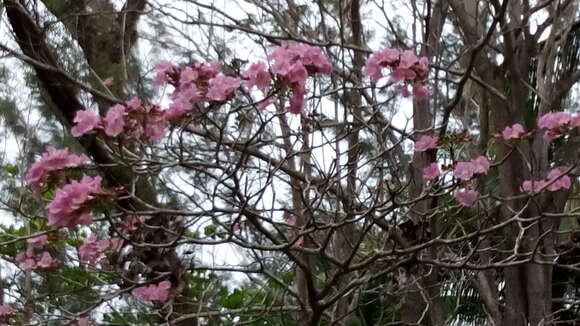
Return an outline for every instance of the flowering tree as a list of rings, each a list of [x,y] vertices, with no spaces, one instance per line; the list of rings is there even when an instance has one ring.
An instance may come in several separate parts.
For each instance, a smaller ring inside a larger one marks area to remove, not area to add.
[[[40,4],[16,0],[2,0],[13,38],[0,46],[11,57],[32,68],[38,84],[52,105],[40,108],[55,113],[69,148],[41,140],[41,133],[30,132],[36,146],[21,183],[10,183],[20,197],[3,205],[19,219],[4,229],[2,257],[8,265],[0,321],[7,324],[101,325],[437,325],[463,323],[503,325],[573,324],[579,317],[576,279],[578,230],[575,182],[577,174],[580,116],[574,109],[575,86],[580,77],[580,16],[577,1],[411,1],[409,8],[359,0],[305,2],[250,1],[241,6],[242,18],[216,4],[188,0],[168,3],[128,0],[121,7],[114,1],[44,1]],[[147,68],[139,42],[161,48],[174,44],[174,51]],[[175,23],[191,28],[176,35],[148,39],[149,31],[176,30]],[[393,21],[401,12],[412,33],[401,33]],[[14,164],[5,165],[5,173],[15,178],[20,173]],[[379,35],[379,26],[387,26],[385,42],[375,42]],[[75,45],[58,53],[58,41]],[[184,54],[179,46],[188,40],[191,45]],[[58,23],[60,34],[46,27]]]

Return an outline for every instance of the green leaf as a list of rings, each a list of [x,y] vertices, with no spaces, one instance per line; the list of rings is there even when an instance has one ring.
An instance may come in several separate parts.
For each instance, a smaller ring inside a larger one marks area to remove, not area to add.
[[[220,300],[220,304],[224,307],[229,309],[233,309],[240,308],[242,305],[244,301],[244,296],[245,296],[244,292],[237,289],[236,289],[229,295],[225,297]]]
[[[10,174],[10,175],[15,176],[19,174],[19,170],[18,166],[16,166],[11,164],[7,164],[3,166],[4,171],[5,171]]]

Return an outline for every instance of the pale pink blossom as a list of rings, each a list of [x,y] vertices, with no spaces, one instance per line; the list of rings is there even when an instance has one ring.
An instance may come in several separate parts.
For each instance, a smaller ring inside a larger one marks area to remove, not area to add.
[[[47,206],[48,210],[48,225],[58,227],[65,227],[72,228],[78,225],[89,225],[92,221],[92,217],[87,213],[85,205],[91,200],[102,190],[101,185],[101,177],[96,177],[84,176],[81,181],[74,181],[64,186],[56,191],[54,198]]]
[[[375,52],[369,57],[363,70],[363,74],[369,76],[373,82],[377,82],[383,75],[382,72],[382,68],[388,66],[395,64],[399,59],[400,53],[397,49],[387,48],[380,51]]]
[[[13,313],[13,309],[10,305],[6,304],[2,304],[1,306],[0,304],[0,316],[2,316],[2,317],[11,315]]]
[[[439,140],[438,136],[422,135],[419,140],[415,142],[415,151],[418,152],[423,152],[428,150],[437,148],[438,140]]]
[[[44,184],[49,177],[51,173],[68,168],[72,168],[80,166],[90,159],[84,155],[79,155],[69,154],[67,147],[58,151],[53,147],[47,147],[47,151],[41,157],[41,158],[32,165],[26,176],[27,183],[37,192]]]
[[[466,207],[472,206],[477,200],[478,196],[478,192],[472,189],[461,189],[456,192],[455,195],[456,200],[463,206],[468,206]]]
[[[142,106],[142,104],[141,100],[137,97],[134,97],[125,103],[127,107],[127,108],[132,109],[137,109]]]
[[[155,69],[156,75],[153,82],[155,86],[159,86],[165,84],[168,80],[168,74],[173,68],[173,66],[171,62],[167,61],[161,61],[156,64]]]
[[[322,53],[319,48],[304,44],[300,44],[296,45],[286,45],[275,48],[268,57],[269,59],[273,61],[271,68],[272,72],[283,77],[287,75],[293,65],[299,64],[306,68],[311,74],[319,73],[328,74],[332,73],[332,66],[330,62]]]
[[[76,124],[72,127],[71,132],[74,137],[78,137],[93,132],[95,128],[99,125],[101,121],[101,117],[97,114],[88,109],[83,110],[78,110],[73,121]]]
[[[42,249],[48,242],[48,236],[46,235],[41,235],[33,238],[28,239],[27,242],[30,245],[34,248]]]
[[[473,177],[475,172],[475,168],[472,162],[459,162],[455,165],[454,169],[453,174],[456,178],[463,180],[469,180]]]
[[[100,257],[101,253],[98,249],[98,242],[96,236],[90,235],[84,240],[83,244],[79,247],[78,251],[79,259],[84,262],[95,263],[99,257]]]
[[[144,286],[136,288],[132,291],[133,295],[142,300],[147,301],[157,301],[162,302],[167,301],[171,287],[171,282],[167,281],[161,281],[158,285],[154,285]]]
[[[423,100],[427,99],[429,93],[429,89],[426,85],[422,84],[415,83],[414,85],[413,83],[413,97],[418,100]]]
[[[49,252],[45,252],[47,251],[43,252],[40,259],[37,263],[37,267],[40,268],[49,268],[53,266],[56,262],[52,257]]]
[[[119,135],[123,130],[125,123],[125,112],[126,108],[122,105],[118,104],[109,108],[104,119],[105,133],[106,134],[111,137],[115,137]]]
[[[302,63],[298,62],[292,65],[284,77],[286,82],[294,87],[298,87],[303,88],[305,87],[306,80],[308,76],[308,72]]]
[[[546,189],[549,191],[557,191],[561,189],[569,189],[571,186],[571,181],[570,177],[560,170],[560,169],[556,168],[550,171],[547,176],[546,184],[548,185]]]
[[[541,116],[538,121],[538,126],[543,129],[553,129],[562,127],[569,123],[571,117],[569,113],[561,112],[550,112]]]
[[[524,180],[520,188],[521,192],[537,192],[541,190],[545,187],[546,183],[544,180]]]
[[[406,50],[401,53],[399,65],[400,68],[407,69],[412,68],[415,64],[419,63],[419,58],[418,58],[413,50]]]
[[[428,180],[432,180],[440,176],[441,174],[438,163],[434,162],[429,165],[423,169],[423,175],[424,179]]]
[[[502,136],[506,141],[512,139],[519,139],[524,133],[524,129],[522,125],[518,123],[515,124],[511,126],[507,126],[502,132]]]
[[[471,162],[473,169],[474,174],[486,174],[488,171],[490,167],[490,163],[486,156],[480,156],[476,158],[471,160]]]
[[[258,62],[251,65],[248,69],[244,71],[242,75],[246,80],[244,81],[244,85],[249,89],[255,86],[259,89],[263,90],[269,85],[271,80],[271,74],[267,71],[266,66],[263,62]]]
[[[209,87],[208,91],[206,95],[209,99],[216,101],[223,101],[230,98],[234,96],[236,89],[240,87],[241,82],[240,78],[232,77],[220,74],[209,80]]]
[[[391,75],[391,80],[394,81],[411,81],[417,77],[416,73],[414,70],[405,68],[398,68],[394,69]]]
[[[199,71],[195,70],[191,67],[186,67],[181,71],[180,78],[180,84],[183,84],[195,82],[198,79],[199,75]]]

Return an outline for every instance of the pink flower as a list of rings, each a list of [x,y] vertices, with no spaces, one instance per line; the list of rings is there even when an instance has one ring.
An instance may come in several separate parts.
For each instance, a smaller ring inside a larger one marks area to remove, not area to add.
[[[271,77],[270,73],[266,69],[266,65],[262,62],[258,62],[251,65],[247,70],[243,72],[242,76],[245,78],[244,84],[249,90],[254,86],[263,91],[270,83]]]
[[[401,53],[399,67],[405,69],[407,69],[412,68],[415,64],[419,63],[419,59],[418,58],[413,50],[406,50]]]
[[[171,282],[167,281],[162,281],[157,285],[153,285],[138,287],[131,292],[137,297],[142,300],[147,301],[158,301],[163,302],[167,300],[169,296],[169,291],[171,288]]]
[[[181,118],[187,114],[192,108],[192,104],[197,98],[197,87],[193,84],[184,89],[180,89],[180,92],[174,94],[173,101],[168,109],[164,111],[165,118],[168,120],[176,120]]]
[[[73,121],[76,124],[72,127],[71,132],[74,137],[78,137],[90,133],[98,126],[101,121],[101,117],[97,114],[90,110],[86,109],[84,110],[80,110],[76,112],[76,115]]]
[[[563,112],[551,112],[545,114],[539,118],[538,122],[538,126],[543,129],[554,129],[559,128],[569,123],[571,118],[570,114]]]
[[[304,88],[308,74],[306,68],[299,61],[291,66],[285,76],[285,80],[287,83],[296,87]]]
[[[299,44],[289,48],[299,57],[299,59],[306,68],[313,73],[317,73],[330,74],[332,71],[332,66],[330,62],[327,57],[322,54],[320,48],[311,46],[306,44]]]
[[[11,315],[13,311],[12,307],[11,306],[7,304],[2,304],[4,305],[0,305],[0,316],[4,316]]]
[[[391,76],[391,80],[396,81],[411,81],[417,77],[416,72],[411,69],[401,68],[397,68],[392,72]]]
[[[211,61],[200,66],[199,68],[200,74],[207,78],[211,78],[216,76],[219,73],[220,69],[220,65],[219,61]]]
[[[86,203],[94,198],[96,194],[101,191],[101,177],[96,177],[84,176],[81,181],[74,181],[64,186],[56,191],[54,199],[47,205],[48,211],[48,225],[58,227],[65,227],[72,228],[78,225],[87,225],[91,223],[92,217],[86,213]]]
[[[293,65],[298,64],[306,68],[310,74],[319,73],[330,74],[332,70],[332,66],[330,62],[322,53],[319,48],[304,44],[299,44],[297,45],[286,45],[275,48],[268,58],[273,61],[271,68],[272,73],[285,77],[288,73]]]
[[[471,162],[458,162],[455,166],[453,173],[456,178],[463,180],[470,180],[473,176],[475,172],[475,168],[473,163]]]
[[[48,243],[48,239],[47,235],[41,235],[36,237],[28,239],[27,242],[30,245],[34,248],[36,248],[40,249],[44,247]]]
[[[26,271],[28,270],[32,270],[36,268],[36,262],[34,259],[28,258],[19,263],[19,266],[20,268]]]
[[[96,236],[90,234],[84,241],[82,245],[78,248],[79,260],[91,263],[95,263],[99,257],[100,257],[101,253],[98,249],[98,242]]]
[[[125,103],[127,107],[127,108],[132,109],[137,109],[142,106],[142,104],[141,100],[137,97],[134,97]]]
[[[220,74],[215,77],[209,80],[209,88],[206,96],[210,99],[216,101],[223,101],[229,98],[233,97],[236,89],[240,87],[241,82],[240,78],[235,78]]]
[[[32,165],[26,176],[27,183],[36,191],[40,190],[44,183],[49,178],[50,174],[56,171],[64,169],[78,167],[90,159],[84,155],[79,155],[69,154],[68,149],[57,150],[53,147],[47,147],[47,152],[44,153],[39,160]]]
[[[483,174],[487,173],[490,167],[490,163],[488,159],[484,156],[480,156],[476,158],[471,160],[472,167],[475,174]]]
[[[37,267],[40,268],[49,268],[53,266],[56,262],[51,256],[50,253],[45,251],[44,253],[43,251],[41,258],[37,263]]]
[[[95,264],[103,254],[106,251],[110,249],[115,250],[120,247],[122,243],[122,239],[116,238],[98,240],[96,236],[90,235],[84,240],[83,244],[79,247],[78,251],[79,259],[84,262],[87,262],[91,264]]]
[[[506,141],[512,139],[519,139],[524,133],[524,129],[522,125],[518,123],[515,124],[511,126],[507,126],[502,132],[502,136]]]
[[[199,76],[199,71],[195,70],[190,67],[185,67],[182,71],[180,77],[180,84],[184,84],[193,82],[197,80]]]
[[[105,131],[106,134],[111,137],[115,137],[119,135],[123,130],[125,123],[125,118],[124,120],[125,112],[125,106],[118,104],[108,109],[107,113],[104,119]]]
[[[423,100],[427,99],[429,92],[429,90],[427,86],[423,84],[419,84],[415,83],[417,84],[413,84],[413,97],[418,100]]]
[[[561,189],[569,189],[571,186],[571,181],[570,177],[565,174],[557,168],[550,170],[547,176],[546,184],[548,184],[546,189],[549,191],[557,191]]]
[[[543,180],[524,180],[520,188],[521,192],[537,192],[544,188],[546,184],[547,183]]]
[[[438,136],[434,136],[424,135],[419,140],[415,142],[415,151],[418,152],[423,152],[428,150],[437,148],[438,138]]]
[[[467,206],[467,207],[471,206],[477,201],[478,195],[479,195],[477,191],[470,189],[461,189],[455,193],[455,197],[458,202],[463,206]]]
[[[156,64],[155,69],[156,75],[153,82],[155,86],[159,86],[165,84],[168,80],[168,75],[167,75],[173,68],[173,66],[171,62],[167,61],[161,61]]]
[[[441,174],[438,163],[434,162],[429,165],[423,169],[423,175],[424,179],[428,180],[432,180],[440,176]]]
[[[363,74],[369,76],[373,82],[377,82],[382,76],[382,68],[389,65],[392,65],[399,60],[399,56],[400,54],[398,50],[389,48],[383,50],[375,52],[369,57],[363,70]]]

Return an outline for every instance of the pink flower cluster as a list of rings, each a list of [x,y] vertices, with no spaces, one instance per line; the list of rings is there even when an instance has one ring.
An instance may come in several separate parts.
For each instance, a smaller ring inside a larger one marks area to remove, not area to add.
[[[172,285],[170,281],[163,281],[156,285],[153,284],[148,286],[144,286],[136,288],[132,291],[133,295],[134,295],[140,299],[146,301],[158,301],[162,302],[167,301],[171,287]]]
[[[107,136],[116,137],[122,134],[125,139],[140,139],[144,134],[150,141],[155,141],[164,137],[167,132],[167,122],[163,111],[157,105],[143,105],[139,99],[133,98],[125,103],[115,105],[109,108],[104,118],[89,110],[81,110],[77,112],[74,120],[75,124],[71,130],[73,136],[77,137],[99,131],[103,131]]]
[[[544,138],[547,142],[558,138],[565,134],[568,130],[573,128],[580,127],[580,113],[572,114],[565,112],[552,112],[544,114],[540,117],[538,121],[538,125],[544,132]]]
[[[438,163],[434,162],[429,165],[423,169],[423,175],[424,179],[428,180],[432,180],[440,176],[441,176],[441,171],[440,171]]]
[[[545,189],[552,192],[557,191],[561,189],[569,189],[571,186],[571,178],[559,169],[555,168],[550,171],[549,172],[546,179],[542,180],[526,180],[522,183],[521,188],[521,192],[538,192]]]
[[[507,126],[502,132],[502,135],[503,139],[507,141],[511,139],[520,139],[525,132],[524,129],[522,125],[518,123],[515,124],[511,126]]]
[[[1,306],[0,304],[0,317],[8,316],[12,314],[13,313],[13,309],[10,305],[6,304],[2,304]]]
[[[475,175],[482,174],[486,174],[490,167],[490,163],[488,159],[484,156],[480,156],[476,158],[469,161],[461,162],[457,162],[454,168],[453,173],[456,178],[463,180],[470,180]]]
[[[417,57],[413,50],[406,50],[402,52],[396,49],[391,48],[387,48],[382,50],[374,52],[369,58],[363,70],[364,74],[370,77],[373,82],[376,82],[383,77],[382,69],[385,67],[390,67],[392,71],[390,79],[396,82],[401,81],[404,83],[396,88],[405,98],[412,94],[414,98],[422,100],[427,98],[428,94],[428,88],[425,82],[427,78],[429,70],[429,61],[427,57]],[[408,90],[411,85],[412,92]]]
[[[205,101],[213,101],[222,102],[232,98],[235,94],[236,89],[240,87],[241,83],[241,78],[227,76],[220,73],[220,66],[218,61],[214,61],[204,64],[193,62],[188,66],[180,67],[173,67],[170,63],[164,62],[158,64],[157,73],[155,80],[162,84],[166,82],[174,86],[175,90],[172,95],[172,102],[167,110],[163,111],[163,117],[169,121],[181,119],[191,111],[194,104]]]
[[[85,240],[78,250],[79,258],[81,261],[86,262],[92,264],[96,263],[107,250],[115,250],[119,248],[122,243],[122,239],[117,238],[98,240],[96,236],[90,234]]]
[[[35,192],[39,191],[50,176],[57,171],[69,168],[74,168],[80,166],[90,159],[87,156],[70,154],[69,153],[67,148],[57,150],[53,147],[48,147],[46,152],[42,155],[40,159],[33,164],[26,175],[26,180],[29,185]]]
[[[423,152],[428,150],[437,148],[439,139],[438,136],[435,136],[425,135],[420,137],[420,139],[415,142],[415,151],[418,152]]]
[[[305,86],[307,77],[312,76],[317,73],[328,74],[332,73],[332,66],[330,62],[322,53],[319,48],[314,47],[304,44],[286,45],[275,48],[268,58],[273,61],[271,68],[272,74],[278,76],[283,84],[292,90],[292,96],[290,99],[289,111],[296,114],[301,113],[305,103],[305,96],[307,93]]]
[[[45,269],[53,267],[57,265],[57,261],[53,259],[49,252],[45,251],[40,252],[40,249],[44,248],[48,242],[48,237],[45,235],[41,235],[27,240],[27,251],[16,254],[15,260],[19,263],[19,267],[24,270],[28,270]]]
[[[77,225],[89,225],[92,221],[92,217],[87,211],[87,207],[88,202],[94,199],[96,195],[102,192],[101,181],[101,177],[97,177],[83,176],[81,181],[74,181],[64,186],[56,191],[54,199],[47,205],[48,211],[48,225],[59,227],[64,227],[73,228]]]
[[[242,73],[242,75],[244,78],[244,84],[249,90],[254,86],[260,90],[264,91],[268,87],[270,83],[272,78],[270,72],[266,69],[266,65],[262,62],[252,63],[249,68]]]
[[[0,304],[0,325],[7,325],[9,322],[10,317],[11,317],[14,312],[12,307],[10,305],[6,304],[2,304],[1,306]]]
[[[473,205],[477,200],[479,193],[475,190],[468,188],[464,189],[461,189],[456,192],[455,195],[456,200],[463,206],[464,206],[468,207]]]

